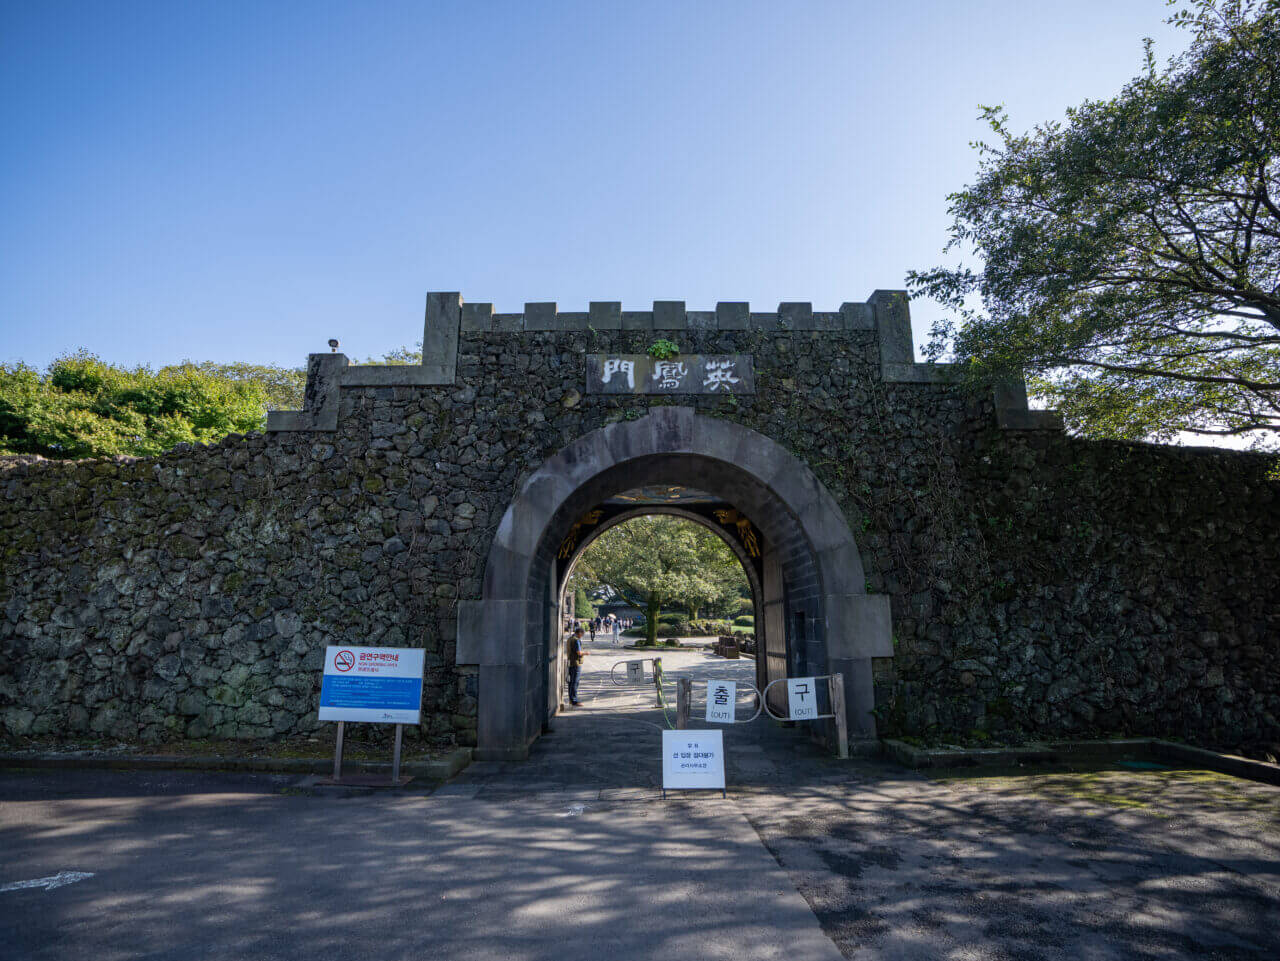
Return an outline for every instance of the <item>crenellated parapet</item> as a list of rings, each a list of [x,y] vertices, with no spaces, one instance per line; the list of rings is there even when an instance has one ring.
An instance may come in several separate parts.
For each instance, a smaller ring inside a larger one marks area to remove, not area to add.
[[[342,354],[311,354],[304,411],[270,411],[267,431],[331,431],[337,429],[338,391],[343,387],[452,387],[456,380],[459,340],[462,335],[505,334],[514,336],[552,332],[645,332],[664,337],[690,331],[839,333],[853,331],[875,331],[879,346],[881,380],[895,384],[958,384],[961,372],[954,365],[915,362],[908,295],[901,290],[877,290],[864,302],[845,302],[836,311],[815,311],[811,302],[781,302],[774,311],[752,311],[750,302],[718,302],[714,310],[688,310],[684,301],[654,301],[651,310],[624,310],[620,301],[591,301],[586,311],[560,311],[557,302],[528,302],[521,313],[495,312],[493,303],[465,303],[458,292],[432,292],[427,297],[421,365],[352,365]],[[1061,430],[1064,424],[1058,412],[1029,410],[1025,385],[1021,380],[994,389],[997,424],[1004,429]]]

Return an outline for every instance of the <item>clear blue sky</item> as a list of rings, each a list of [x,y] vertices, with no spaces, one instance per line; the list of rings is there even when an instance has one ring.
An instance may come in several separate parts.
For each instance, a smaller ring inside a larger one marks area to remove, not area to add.
[[[544,299],[574,311],[596,298],[643,310],[655,299],[684,299],[693,310],[736,299],[770,311],[780,300],[811,300],[819,310],[903,284],[906,270],[938,264],[947,235],[946,194],[972,179],[978,103],[1006,103],[1018,129],[1057,116],[1081,99],[1111,95],[1141,67],[1141,37],[1152,35],[1162,56],[1184,46],[1185,35],[1164,25],[1164,0],[977,0],[973,2],[486,2],[156,2],[2,0],[0,20],[0,358],[43,366],[60,353],[83,346],[114,362],[163,364],[187,358],[297,364],[336,335],[349,355],[360,358],[419,340],[425,291],[450,289],[508,311]],[[938,308],[914,304],[918,343]]]

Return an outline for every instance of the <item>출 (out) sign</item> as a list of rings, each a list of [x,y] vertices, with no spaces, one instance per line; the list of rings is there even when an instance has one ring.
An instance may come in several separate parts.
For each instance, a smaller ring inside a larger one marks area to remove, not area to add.
[[[328,646],[326,650],[318,719],[322,721],[345,721],[408,724],[420,723],[424,653],[422,649]]]

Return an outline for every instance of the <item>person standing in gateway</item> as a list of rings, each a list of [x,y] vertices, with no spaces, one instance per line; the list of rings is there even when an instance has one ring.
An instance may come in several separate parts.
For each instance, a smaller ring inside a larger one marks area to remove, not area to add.
[[[570,704],[576,706],[581,704],[578,698],[578,689],[582,664],[586,654],[582,641],[582,630],[578,628],[571,633],[568,646],[568,688]]]
[[[616,647],[620,642],[620,621],[615,618],[613,622],[612,629],[613,642]]]

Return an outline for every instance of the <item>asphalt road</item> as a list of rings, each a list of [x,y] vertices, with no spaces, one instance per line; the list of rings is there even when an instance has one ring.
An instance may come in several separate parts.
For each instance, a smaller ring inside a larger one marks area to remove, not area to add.
[[[880,959],[1268,959],[1280,958],[1280,789],[1203,773],[1157,770],[926,778],[888,766],[827,758],[796,728],[761,721],[726,729],[730,799],[708,794],[661,800],[657,745],[665,722],[650,689],[618,688],[604,674],[617,655],[602,649],[583,685],[585,706],[563,717],[523,764],[477,763],[440,791],[352,797],[310,796],[294,777],[203,773],[0,771],[0,958],[27,959],[524,959]],[[740,678],[751,665],[682,654],[665,658],[668,673]],[[56,887],[11,886],[62,875]]]

